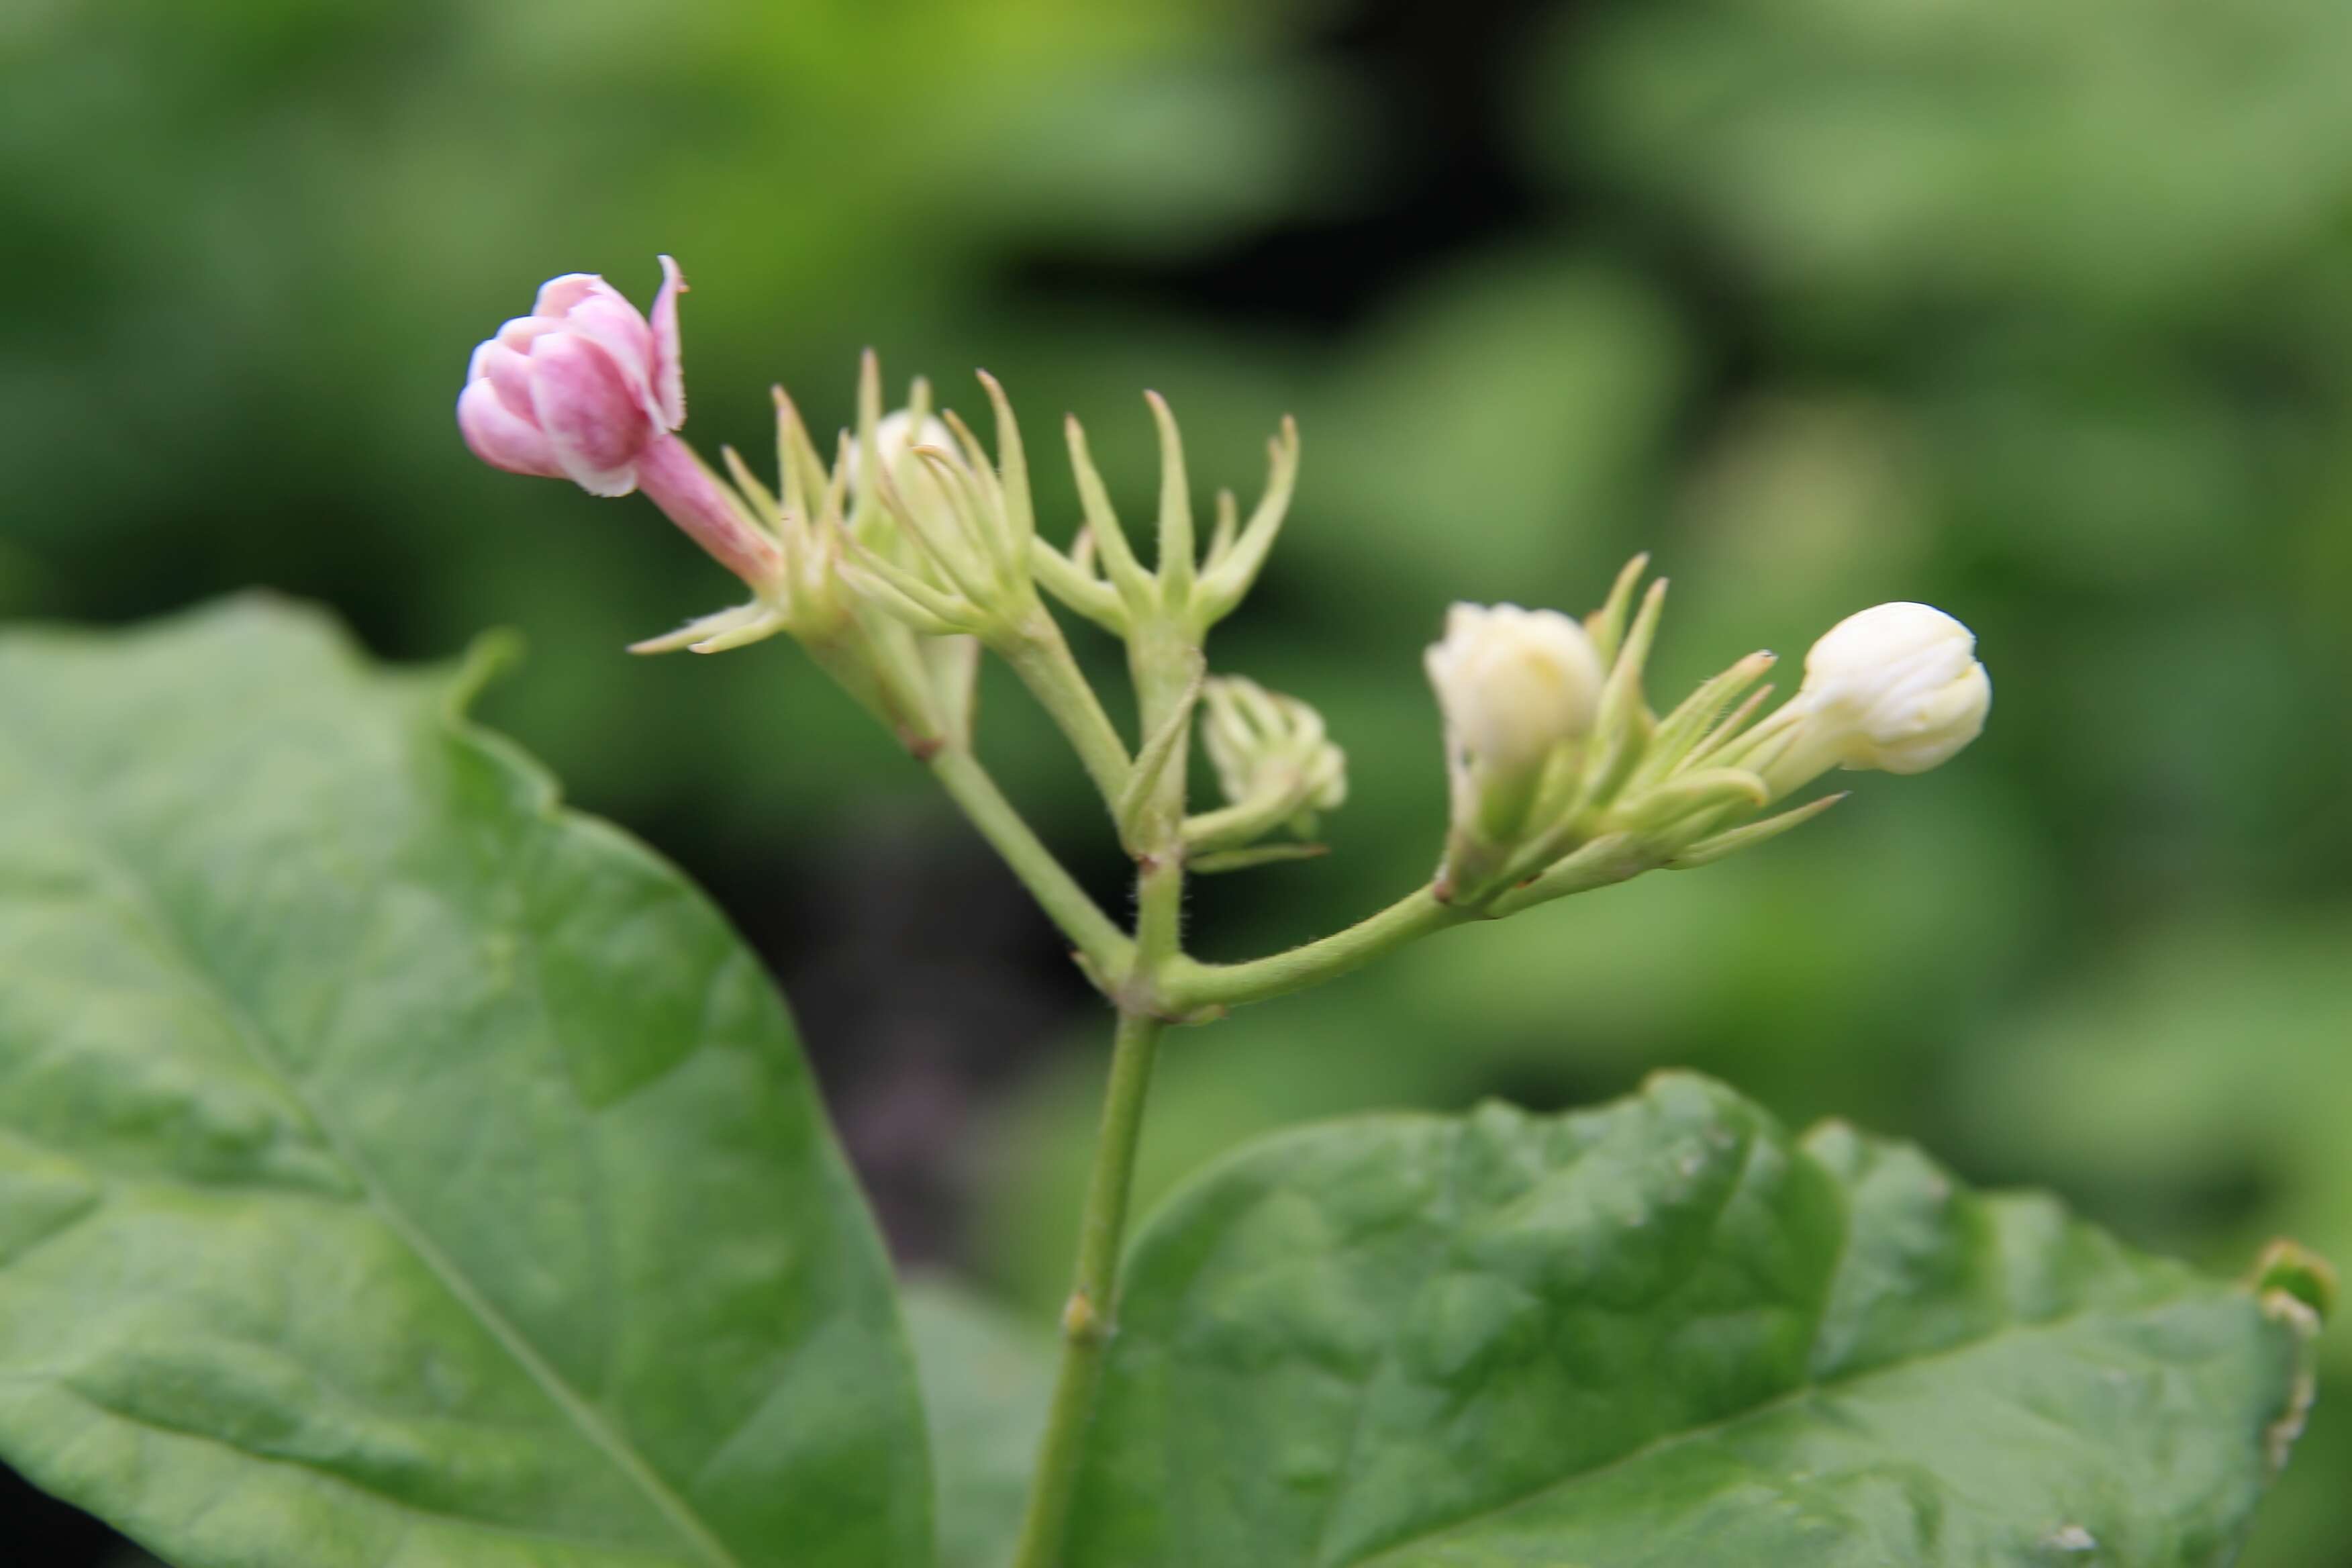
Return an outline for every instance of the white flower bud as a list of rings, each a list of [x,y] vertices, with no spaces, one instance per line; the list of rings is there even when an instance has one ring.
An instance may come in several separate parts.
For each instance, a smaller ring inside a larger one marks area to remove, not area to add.
[[[1500,869],[1510,848],[1527,835],[1549,767],[1593,730],[1605,678],[1601,657],[1582,625],[1558,611],[1455,604],[1449,613],[1444,637],[1427,650],[1425,664],[1444,717],[1451,824],[1442,882],[1454,890],[1475,888]]]
[[[958,455],[959,448],[949,427],[937,416],[926,415],[918,425],[911,409],[900,408],[885,415],[876,425],[875,443],[881,471],[887,474],[909,505],[918,509],[920,521],[948,527],[952,521],[952,511],[937,479],[923,463],[908,456],[915,446],[925,446]],[[852,436],[847,442],[849,492],[854,496],[864,493],[869,475],[858,439]]]
[[[1974,635],[1954,617],[1926,605],[1899,601],[1874,606],[1845,618],[1818,640],[1807,656],[1804,680],[1793,703],[1798,731],[1786,754],[1770,770],[1780,786],[1792,771],[1811,776],[1830,765],[1914,774],[1940,765],[1978,736],[1984,727],[1991,699],[1989,675],[1974,655]]]
[[[1589,732],[1597,710],[1605,671],[1587,631],[1577,622],[1558,611],[1456,604],[1449,613],[1444,639],[1428,649],[1425,662],[1454,749],[1481,772],[1517,774],[1539,766],[1559,744]]]
[[[907,455],[916,445],[939,447],[952,454],[959,450],[949,427],[935,416],[925,416],[918,426],[911,410],[901,408],[884,416],[876,426],[876,444],[879,459],[894,478],[905,474]]]

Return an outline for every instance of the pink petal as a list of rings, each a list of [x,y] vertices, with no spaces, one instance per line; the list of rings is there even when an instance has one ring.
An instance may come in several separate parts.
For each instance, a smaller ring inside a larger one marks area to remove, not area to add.
[[[469,367],[469,381],[486,381],[493,387],[501,402],[510,412],[528,422],[535,421],[530,391],[530,360],[523,353],[498,340],[491,340],[478,346]]]
[[[580,300],[599,289],[608,289],[600,276],[593,274],[567,274],[549,280],[541,286],[535,300],[532,315],[560,320]]]
[[[666,277],[653,307],[651,324],[654,348],[652,383],[656,401],[656,415],[666,429],[677,430],[686,419],[677,297],[688,289],[677,264],[667,254],[658,258]]]
[[[559,331],[536,340],[530,355],[532,404],[537,421],[563,472],[593,495],[626,495],[635,485],[635,461],[656,431],[609,354],[580,335]]]
[[[576,304],[564,321],[567,331],[595,344],[608,355],[633,397],[650,422],[660,424],[660,412],[653,394],[654,337],[645,319],[631,303],[614,294],[597,294]]]
[[[467,446],[482,461],[507,471],[541,477],[564,477],[549,441],[534,425],[508,409],[489,380],[475,380],[465,388],[457,405],[457,422]]]
[[[560,319],[532,315],[510,320],[501,325],[495,341],[520,353],[528,353],[530,343],[538,337],[550,331],[562,330],[562,322]]]

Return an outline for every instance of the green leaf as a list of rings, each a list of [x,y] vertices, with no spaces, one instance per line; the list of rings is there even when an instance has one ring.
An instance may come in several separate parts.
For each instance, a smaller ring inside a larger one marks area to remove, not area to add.
[[[1042,1435],[1051,1394],[1055,1348],[1049,1334],[941,1279],[919,1279],[908,1284],[902,1302],[921,1372],[938,1489],[939,1568],[1003,1568],[1013,1553],[1037,1445]]]
[[[724,1568],[910,1565],[928,1560],[928,1484],[916,1397],[878,1239],[830,1134],[783,1007],[752,955],[677,871],[608,826],[562,809],[541,769],[456,714],[483,673],[384,674],[310,612],[247,599],[121,637],[41,630],[0,637],[0,1455],[45,1489],[103,1516],[182,1568]]]
[[[2254,1296],[2133,1253],[2036,1195],[1974,1196],[1910,1147],[1873,1142],[1834,1123],[1793,1141],[1765,1113],[1708,1079],[1662,1074],[1640,1096],[1597,1110],[1544,1119],[1490,1105],[1467,1117],[1372,1118],[1280,1137],[1233,1157],[1177,1196],[1138,1240],[1075,1527],[1075,1568],[1318,1564],[1592,1565],[2196,1564],[2226,1563],[2303,1416],[2312,1314],[2283,1293]]]

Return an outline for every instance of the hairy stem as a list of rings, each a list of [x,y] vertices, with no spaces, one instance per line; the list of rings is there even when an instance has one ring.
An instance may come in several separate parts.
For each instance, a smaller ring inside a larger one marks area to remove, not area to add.
[[[1496,917],[1516,913],[1535,904],[1628,880],[1655,867],[1656,855],[1643,855],[1634,836],[1612,834],[1594,839],[1551,865],[1549,868],[1494,900],[1490,907]]]
[[[995,640],[996,649],[1060,729],[1095,785],[1108,802],[1117,802],[1127,784],[1131,762],[1126,747],[1077,664],[1057,625],[1041,606],[1036,612],[1036,625],[1017,637]]]
[[[970,751],[951,743],[942,745],[927,759],[929,770],[1076,950],[1099,984],[1108,984],[1130,968],[1135,944],[1087,894],[1036,837]]]
[[[1275,830],[1298,814],[1306,790],[1303,782],[1293,776],[1278,780],[1273,787],[1257,790],[1240,802],[1190,816],[1185,822],[1183,835],[1188,849],[1197,853],[1236,847],[1252,842]]]
[[[1107,1349],[1117,1327],[1118,1278],[1133,1173],[1156,1043],[1168,1017],[1161,998],[1162,975],[1184,960],[1181,952],[1185,781],[1183,767],[1169,765],[1138,805],[1131,840],[1138,858],[1138,919],[1131,957],[1114,992],[1121,1005],[1101,1123],[1090,1172],[1072,1289],[1062,1320],[1062,1350],[1046,1432],[1039,1450],[1013,1568],[1058,1568]],[[1146,736],[1174,723],[1197,693],[1200,649],[1173,622],[1160,617],[1138,626],[1130,644],[1130,661]]]
[[[1242,963],[1205,964],[1181,957],[1166,966],[1159,977],[1159,993],[1166,1007],[1178,1014],[1235,1006],[1307,988],[1343,973],[1420,937],[1481,917],[1440,901],[1430,889],[1423,888],[1348,929],[1276,955]]]

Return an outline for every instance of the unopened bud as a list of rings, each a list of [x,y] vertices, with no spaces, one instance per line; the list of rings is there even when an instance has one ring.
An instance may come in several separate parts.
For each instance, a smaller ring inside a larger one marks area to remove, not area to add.
[[[1583,735],[1593,721],[1603,679],[1601,664],[1587,633],[1575,620],[1557,611],[1456,604],[1449,613],[1444,637],[1427,651],[1426,665],[1447,723],[1474,762],[1496,769],[1518,769],[1538,763],[1559,743]]]
[[[1897,601],[1851,615],[1818,640],[1807,656],[1803,683],[1789,708],[1793,732],[1767,771],[1777,794],[1784,794],[1831,766],[1905,773],[1926,772],[1948,760],[1982,731],[1992,699],[1989,676],[1975,656],[1975,637],[1960,621],[1927,605]]]
[[[1270,691],[1244,677],[1210,679],[1203,689],[1202,740],[1225,796],[1236,805],[1261,804],[1303,837],[1313,831],[1315,813],[1338,808],[1347,796],[1344,752],[1328,739],[1320,715],[1302,700]]]
[[[1544,768],[1563,745],[1586,736],[1593,723],[1604,679],[1601,662],[1584,627],[1559,611],[1456,604],[1449,613],[1444,637],[1427,650],[1425,664],[1445,721],[1455,829],[1494,842],[1508,837],[1523,821]]]
[[[569,479],[594,495],[624,496],[640,489],[705,550],[757,590],[772,588],[783,564],[778,545],[674,434],[686,419],[677,301],[685,285],[674,261],[661,257],[665,278],[649,320],[596,275],[567,274],[541,286],[530,315],[509,321],[476,349],[456,411],[462,436],[478,457],[495,467],[529,475]]]
[[[937,416],[901,407],[881,417],[874,431],[877,471],[889,477],[910,505],[923,509],[926,522],[936,520],[942,528],[952,522],[948,501],[924,464],[909,456],[913,448],[920,445],[954,454],[958,447],[950,428]],[[871,482],[858,441],[853,436],[847,448],[850,493],[855,496],[866,492]]]
[[[674,261],[663,257],[665,277],[651,322],[599,276],[571,273],[542,285],[530,315],[511,320],[476,349],[457,411],[461,431],[475,454],[494,466],[524,474],[568,478],[596,495],[623,496],[637,487],[637,460],[648,446],[683,423],[685,415],[676,300],[684,284]]]
[[[955,449],[954,439],[947,426],[935,416],[924,415],[919,421],[913,410],[901,408],[885,416],[877,426],[876,442],[879,460],[894,472],[898,471],[907,454],[916,446],[929,446],[950,451]]]

